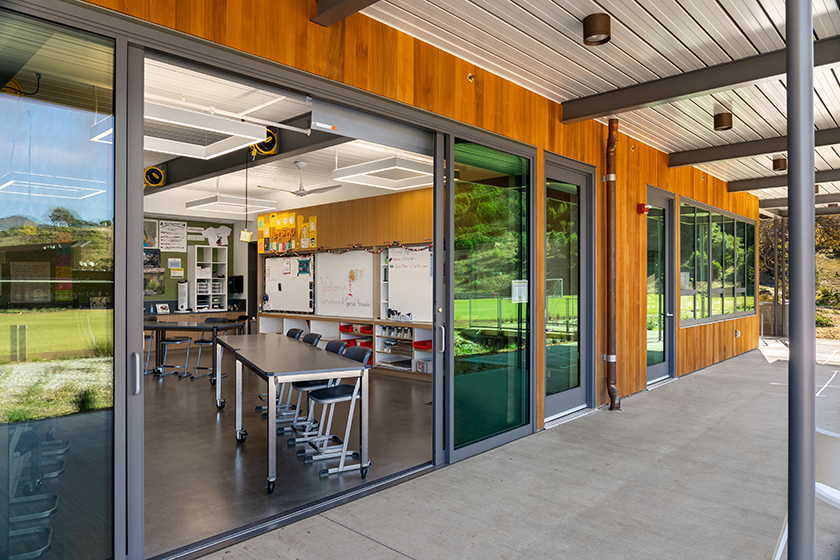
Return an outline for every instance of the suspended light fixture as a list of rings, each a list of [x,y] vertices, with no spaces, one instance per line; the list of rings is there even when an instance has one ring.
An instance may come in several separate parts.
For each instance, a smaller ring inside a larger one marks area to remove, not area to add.
[[[731,112],[722,112],[714,115],[714,131],[726,131],[732,129],[733,123],[733,116]]]
[[[611,40],[610,16],[606,13],[597,13],[588,15],[583,21],[583,40],[585,45],[592,46],[596,46],[605,44]]]
[[[772,166],[773,171],[785,171],[787,168],[787,159],[784,157],[777,157],[772,160],[773,161]]]
[[[277,204],[275,201],[249,199],[245,197],[221,195],[219,191],[219,179],[217,176],[217,194],[213,196],[187,201],[185,205],[187,209],[192,209],[203,208],[209,211],[225,213],[240,214],[242,213],[249,214],[272,210],[276,210]]]
[[[338,168],[333,171],[333,180],[373,187],[394,190],[425,187],[433,185],[433,165],[400,156],[392,157],[342,168]]]
[[[244,229],[240,233],[240,241],[248,243],[252,240],[252,232],[248,230],[248,163],[248,159],[249,155],[246,152],[245,173],[245,204],[244,221],[245,225]]]

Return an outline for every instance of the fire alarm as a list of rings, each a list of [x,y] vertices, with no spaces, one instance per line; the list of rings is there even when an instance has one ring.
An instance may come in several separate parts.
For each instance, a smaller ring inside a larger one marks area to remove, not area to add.
[[[645,204],[640,202],[637,206],[637,213],[639,214],[643,214],[648,215],[649,213],[650,205]]]

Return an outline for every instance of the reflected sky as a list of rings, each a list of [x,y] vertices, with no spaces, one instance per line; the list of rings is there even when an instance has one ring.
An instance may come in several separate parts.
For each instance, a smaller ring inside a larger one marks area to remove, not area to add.
[[[96,223],[113,219],[113,144],[90,140],[109,128],[111,117],[86,111],[9,95],[0,95],[0,218],[18,215],[27,217],[37,222],[49,223],[49,215],[54,208],[63,207],[70,210],[83,220]]]

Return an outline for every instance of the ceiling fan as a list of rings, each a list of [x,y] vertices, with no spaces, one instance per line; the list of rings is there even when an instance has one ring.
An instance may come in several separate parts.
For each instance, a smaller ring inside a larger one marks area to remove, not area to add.
[[[307,162],[303,161],[295,161],[294,163],[300,172],[300,185],[298,190],[290,190],[264,186],[260,185],[259,187],[264,189],[280,191],[290,193],[300,197],[312,194],[321,194],[341,187],[343,185],[335,185],[324,187],[316,188],[308,190],[304,189],[302,176],[303,170],[307,165]]]

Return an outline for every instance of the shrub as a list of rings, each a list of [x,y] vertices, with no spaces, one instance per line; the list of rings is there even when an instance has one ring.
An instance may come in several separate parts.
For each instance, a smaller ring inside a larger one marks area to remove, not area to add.
[[[820,314],[816,314],[815,321],[816,327],[833,327],[834,324],[831,318]]]

